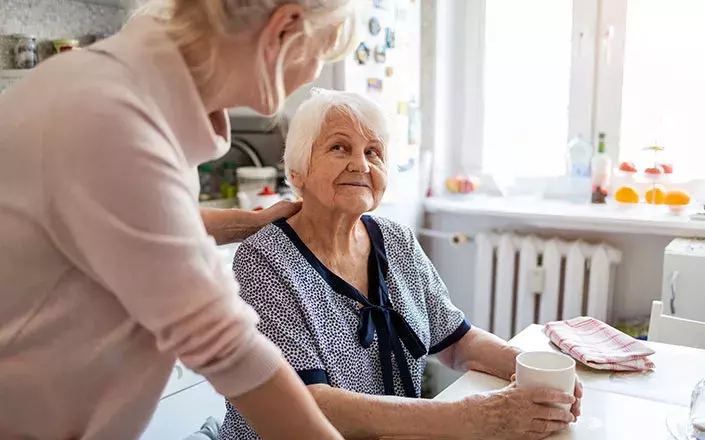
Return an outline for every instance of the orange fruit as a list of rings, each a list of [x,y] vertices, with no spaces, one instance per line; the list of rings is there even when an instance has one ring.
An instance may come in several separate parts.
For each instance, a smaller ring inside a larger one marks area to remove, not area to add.
[[[633,187],[629,186],[622,186],[615,192],[614,197],[617,202],[624,203],[639,203],[639,195],[637,191]]]
[[[665,199],[666,193],[665,188],[661,185],[654,185],[646,192],[645,196],[647,203],[652,204],[663,204]]]
[[[665,196],[665,201],[664,199],[665,204],[673,206],[681,206],[690,204],[691,198],[687,192],[679,190],[669,191]]]

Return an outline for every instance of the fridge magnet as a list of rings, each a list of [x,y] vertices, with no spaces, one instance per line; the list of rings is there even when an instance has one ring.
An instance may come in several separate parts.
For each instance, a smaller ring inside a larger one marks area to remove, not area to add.
[[[385,29],[385,40],[387,48],[393,49],[396,45],[396,38],[395,31],[389,27]]]
[[[384,63],[386,60],[386,48],[385,46],[380,44],[375,47],[374,58],[377,63]]]
[[[397,114],[402,115],[407,115],[408,113],[408,103],[405,101],[398,101],[397,104]]]
[[[379,9],[383,9],[388,10],[389,8],[389,0],[373,0],[373,7]]]
[[[388,65],[385,69],[385,74],[388,78],[389,77],[393,76],[394,72],[394,71],[393,67],[389,66]]]
[[[383,85],[383,83],[381,79],[375,78],[371,78],[367,79],[368,91],[382,91]]]
[[[368,62],[370,55],[370,50],[366,44],[363,41],[357,48],[355,52],[354,56],[356,60],[360,65],[364,65]]]
[[[371,17],[368,24],[370,34],[373,36],[377,36],[380,32],[381,30],[381,26],[378,18],[376,17]]]

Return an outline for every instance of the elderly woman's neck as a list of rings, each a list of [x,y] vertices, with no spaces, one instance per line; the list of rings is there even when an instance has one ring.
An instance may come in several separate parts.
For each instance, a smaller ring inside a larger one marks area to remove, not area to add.
[[[305,243],[310,246],[319,244],[325,245],[329,252],[335,254],[342,252],[346,252],[358,246],[363,240],[367,240],[367,232],[360,219],[362,215],[354,215],[327,210],[307,209],[305,203],[300,212],[289,220],[290,224]]]

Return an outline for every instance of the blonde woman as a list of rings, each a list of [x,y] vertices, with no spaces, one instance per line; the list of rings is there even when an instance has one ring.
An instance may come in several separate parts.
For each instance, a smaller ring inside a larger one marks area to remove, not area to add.
[[[207,231],[199,214],[197,165],[223,155],[229,146],[229,123],[224,109],[243,105],[265,114],[274,114],[291,91],[317,77],[322,63],[347,54],[352,42],[353,0],[171,0],[132,20],[118,35],[87,49],[53,57],[0,97],[0,439],[136,439],[148,422],[176,358],[205,377],[237,407],[262,438],[340,439],[278,350],[256,330],[257,314],[239,298],[233,275],[222,269],[212,236],[223,242],[244,237],[283,213],[293,213],[297,207],[283,206],[257,216],[235,212],[207,212],[206,221],[221,228]]]

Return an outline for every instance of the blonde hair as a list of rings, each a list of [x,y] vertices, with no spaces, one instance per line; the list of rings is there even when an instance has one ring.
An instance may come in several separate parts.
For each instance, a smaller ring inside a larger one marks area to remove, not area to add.
[[[282,5],[296,3],[302,7],[303,31],[294,35],[285,41],[275,63],[274,80],[270,76],[264,58],[263,50],[258,48],[257,63],[261,78],[259,85],[264,102],[270,110],[279,111],[286,96],[284,81],[284,63],[290,47],[299,37],[306,36],[311,37],[319,31],[334,28],[335,34],[328,47],[318,50],[317,58],[325,63],[339,61],[353,51],[356,46],[357,12],[355,0],[149,0],[145,5],[138,9],[135,15],[150,15],[160,18],[167,24],[169,32],[181,48],[187,50],[200,47],[204,41],[216,36],[226,36],[251,27],[265,24],[273,12]],[[202,65],[191,67],[208,81],[214,69],[214,57],[211,52]]]
[[[295,194],[301,196],[301,189],[295,186],[292,173],[306,175],[309,169],[312,150],[315,143],[320,134],[329,114],[334,111],[340,112],[354,122],[356,130],[360,133],[373,136],[385,146],[385,160],[388,161],[390,144],[392,143],[392,121],[385,111],[372,99],[359,93],[338,91],[314,88],[311,97],[300,105],[290,122],[286,142],[284,157],[285,170],[286,176]]]

